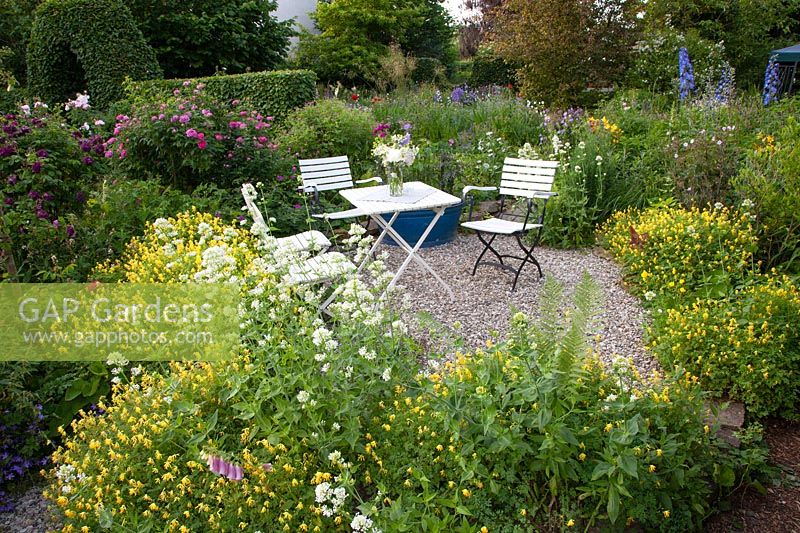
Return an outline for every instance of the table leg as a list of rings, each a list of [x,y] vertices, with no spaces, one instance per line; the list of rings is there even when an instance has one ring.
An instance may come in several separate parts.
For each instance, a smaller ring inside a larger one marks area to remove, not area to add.
[[[392,228],[392,224],[397,216],[397,212],[388,223],[379,216],[375,219],[378,224],[385,228],[381,236],[381,240],[387,232],[397,244],[408,253],[408,255],[387,287],[387,291],[395,285],[398,279],[411,261],[414,260],[429,272],[447,291],[450,296],[451,300],[455,298],[452,290],[440,277],[422,258],[417,255],[418,250],[424,242],[443,213],[445,208],[443,207],[434,210],[436,214],[423,233],[413,247],[408,243]]]
[[[387,234],[387,227],[392,227],[391,226],[399,215],[399,212],[395,212],[389,221],[387,226],[385,220],[379,215],[370,215],[370,218],[375,221],[378,226],[383,228],[383,230],[375,241],[364,259],[358,267],[357,273],[360,273],[367,262],[373,255]]]

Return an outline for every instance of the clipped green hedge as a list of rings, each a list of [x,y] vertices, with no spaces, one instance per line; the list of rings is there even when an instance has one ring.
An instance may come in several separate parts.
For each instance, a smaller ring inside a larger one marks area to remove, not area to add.
[[[473,59],[472,70],[470,80],[471,85],[477,87],[487,85],[503,85],[514,84],[516,81],[516,66],[508,63],[501,58],[495,55],[488,49],[482,48]]]
[[[417,60],[417,65],[412,75],[413,80],[418,83],[431,82],[436,82],[442,76],[444,69],[442,62],[438,58],[424,57],[419,57]]]
[[[275,117],[279,122],[291,111],[315,99],[317,78],[315,72],[308,70],[282,70],[197,78],[192,79],[192,82],[205,84],[205,91],[210,95],[226,101],[237,99],[246,100],[255,109],[266,115]],[[126,83],[125,89],[128,97],[135,102],[143,100],[152,101],[164,96],[183,86],[185,79],[169,79],[167,80],[150,80]]]
[[[48,0],[37,9],[28,48],[28,80],[30,92],[48,102],[65,102],[79,92],[87,89],[94,107],[104,108],[123,97],[122,83],[126,78],[143,79],[159,77],[161,73],[154,51],[147,43],[127,7],[117,0]]]

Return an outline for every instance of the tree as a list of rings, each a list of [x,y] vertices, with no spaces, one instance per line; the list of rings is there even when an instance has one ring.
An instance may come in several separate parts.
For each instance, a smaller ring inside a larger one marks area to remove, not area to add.
[[[283,61],[289,46],[289,38],[293,33],[290,21],[280,22],[269,14],[276,9],[276,0],[181,0],[177,2],[166,2],[162,0],[131,0],[127,3],[148,43],[155,49],[158,60],[167,78],[194,77],[213,74],[221,70],[233,73],[273,69]]]
[[[349,83],[374,83],[381,68],[380,60],[388,54],[390,44],[398,43],[404,53],[409,53],[419,57],[433,57],[448,65],[454,60],[451,21],[439,0],[334,0],[324,3],[320,1],[313,18],[320,33],[316,35],[306,32],[301,37],[297,60],[300,65],[315,70],[322,81],[341,81]]]
[[[587,87],[607,87],[621,80],[630,58],[632,46],[636,41],[639,26],[635,14],[641,4],[634,0],[539,0],[532,2],[525,0],[506,0],[494,12],[495,17],[489,35],[497,54],[508,61],[522,63],[517,75],[523,92],[530,97],[560,104],[580,103]]]
[[[4,61],[4,67],[9,69],[12,75],[21,85],[25,85],[27,73],[26,60],[26,51],[31,27],[36,9],[43,0],[0,0],[0,48],[8,48],[10,54]]]

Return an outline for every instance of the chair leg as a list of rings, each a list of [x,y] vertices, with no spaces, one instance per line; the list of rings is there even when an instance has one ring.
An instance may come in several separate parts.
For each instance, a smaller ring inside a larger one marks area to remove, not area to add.
[[[484,249],[476,261],[473,268],[472,275],[474,276],[478,267],[487,251],[491,251],[498,259],[501,265],[505,265],[504,264],[502,257],[497,251],[493,249],[492,244],[497,236],[497,234],[493,234],[491,238],[487,241],[480,232],[476,232],[477,237],[484,245]]]
[[[540,265],[533,255],[533,251],[536,245],[536,242],[529,248],[525,247],[519,234],[518,233],[515,237],[520,248],[524,252],[525,256],[522,260],[518,270],[516,271],[512,287],[512,292],[515,290],[518,279],[526,263],[531,262],[537,267],[540,279],[544,276]]]

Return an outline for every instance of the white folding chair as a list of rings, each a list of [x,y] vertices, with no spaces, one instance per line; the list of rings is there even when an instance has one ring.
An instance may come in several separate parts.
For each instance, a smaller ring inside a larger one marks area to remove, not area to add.
[[[337,252],[325,252],[304,259],[298,255],[304,252],[313,252],[319,250],[327,250],[332,244],[321,232],[313,230],[278,239],[270,239],[269,229],[259,209],[255,203],[257,193],[251,184],[243,184],[242,193],[247,208],[254,221],[253,232],[267,245],[273,244],[293,257],[297,254],[297,261],[288,265],[288,271],[281,279],[291,285],[313,285],[323,283],[356,271],[356,267],[344,254]],[[327,308],[336,296],[334,291],[319,307],[320,311],[327,313]]]
[[[331,242],[322,232],[315,230],[311,230],[289,236],[275,239],[277,246],[284,248],[293,249],[299,251],[304,251],[314,249],[326,250],[331,247]],[[255,189],[251,184],[244,184],[242,187],[242,193],[246,206],[254,222],[256,230],[262,238],[269,234],[269,229],[260,210],[255,203],[257,196]]]
[[[527,263],[532,263],[537,267],[540,278],[543,276],[541,267],[533,255],[533,250],[538,244],[542,233],[547,201],[558,193],[552,192],[552,186],[559,163],[555,161],[532,160],[513,158],[505,158],[499,189],[500,199],[500,211],[497,216],[482,220],[472,220],[474,199],[469,193],[474,190],[487,191],[497,191],[498,187],[484,187],[468,186],[463,188],[463,197],[469,204],[469,221],[461,224],[462,227],[475,231],[479,240],[484,244],[484,248],[475,263],[472,272],[473,277],[479,265],[490,264],[515,273],[511,291],[515,290],[518,279],[522,270]],[[498,235],[514,236],[524,256],[500,254],[492,245]],[[526,206],[524,214],[506,212],[506,197],[526,198]],[[538,230],[532,244],[526,247],[521,238],[531,230]],[[521,260],[518,269],[504,263],[504,259]],[[482,261],[487,252],[491,252],[499,261]],[[542,201],[540,206],[536,200]]]
[[[357,208],[330,213],[321,213],[320,192],[331,191],[337,191],[342,189],[353,188],[355,184],[363,184],[373,182],[380,184],[383,179],[376,177],[353,181],[348,156],[338,156],[325,158],[309,159],[298,159],[299,163],[301,182],[300,191],[311,195],[311,207],[314,217],[335,220],[359,217],[364,214]]]

